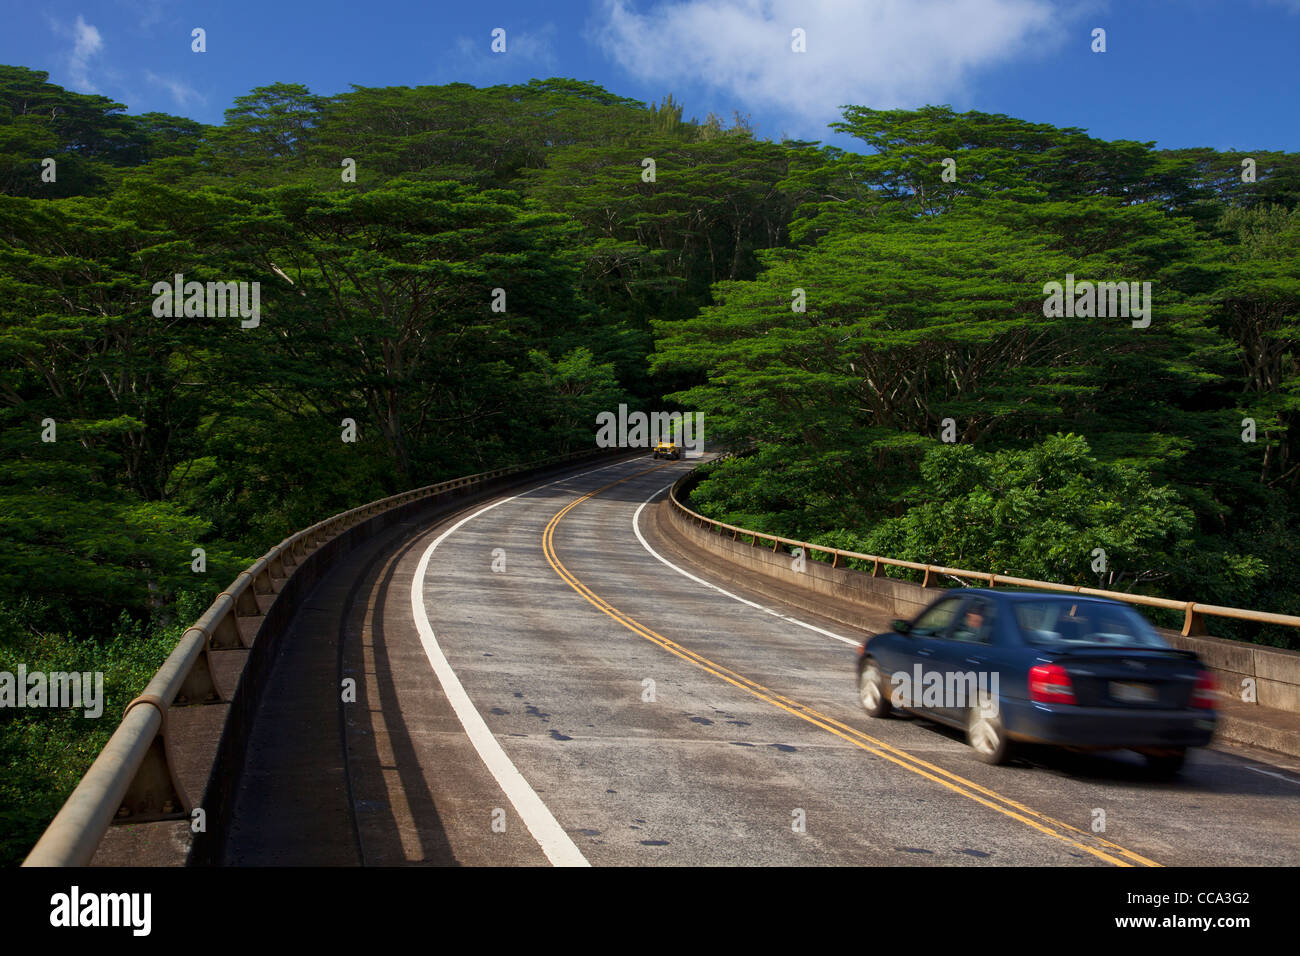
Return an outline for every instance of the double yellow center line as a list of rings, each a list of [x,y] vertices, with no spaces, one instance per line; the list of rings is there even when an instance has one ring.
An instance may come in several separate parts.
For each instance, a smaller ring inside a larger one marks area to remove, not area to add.
[[[595,607],[628,629],[704,671],[873,755],[890,762],[1042,833],[1117,866],[1161,866],[1155,862],[1092,833],[1055,819],[985,787],[879,740],[814,709],[775,692],[667,638],[621,611],[599,596],[574,576],[559,559],[554,546],[555,530],[566,515],[582,503],[615,486],[669,466],[661,465],[618,479],[577,498],[554,515],[547,524],[542,537],[543,550],[548,563],[565,582]]]

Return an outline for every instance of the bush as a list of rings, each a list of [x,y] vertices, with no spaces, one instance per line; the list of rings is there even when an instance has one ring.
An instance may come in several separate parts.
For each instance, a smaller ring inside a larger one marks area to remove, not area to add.
[[[103,672],[102,713],[96,718],[85,717],[83,709],[0,709],[0,865],[20,864],[118,726],[124,706],[140,693],[174,647],[183,632],[206,608],[206,595],[184,591],[173,607],[162,610],[146,622],[121,614],[110,638],[102,642],[60,633],[42,633],[33,629],[32,622],[48,618],[48,608],[28,600],[0,606],[0,670],[15,673],[20,662],[29,672]]]

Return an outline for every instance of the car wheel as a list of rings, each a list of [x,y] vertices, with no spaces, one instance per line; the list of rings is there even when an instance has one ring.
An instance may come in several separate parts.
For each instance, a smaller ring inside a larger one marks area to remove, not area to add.
[[[1176,776],[1184,765],[1186,757],[1186,748],[1172,748],[1174,749],[1145,753],[1147,766],[1151,774],[1160,779],[1167,779]]]
[[[1010,755],[1010,742],[1005,730],[999,711],[977,706],[969,709],[967,723],[967,741],[975,752],[977,759],[987,764],[998,765],[1005,763]]]
[[[653,455],[653,459],[657,460],[660,458],[660,454],[656,451]]]
[[[883,675],[874,659],[867,657],[859,670],[859,694],[861,702],[868,715],[874,718],[883,718],[890,714],[892,706],[885,688]]]

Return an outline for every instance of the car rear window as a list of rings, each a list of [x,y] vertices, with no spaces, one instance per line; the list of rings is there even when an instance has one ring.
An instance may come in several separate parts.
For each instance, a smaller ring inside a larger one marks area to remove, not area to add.
[[[1015,616],[1024,640],[1029,644],[1046,647],[1106,646],[1163,649],[1171,647],[1138,612],[1124,605],[1066,599],[1052,600],[1014,601]]]

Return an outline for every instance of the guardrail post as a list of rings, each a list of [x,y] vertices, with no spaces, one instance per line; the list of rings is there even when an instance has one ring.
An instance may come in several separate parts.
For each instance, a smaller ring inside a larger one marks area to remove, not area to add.
[[[246,585],[234,598],[234,614],[240,617],[256,617],[261,616],[261,610],[256,600],[254,588]],[[245,576],[248,572],[241,572]]]
[[[160,735],[151,743],[144,760],[132,781],[113,821],[115,825],[130,823],[140,823],[171,819],[182,819],[188,816],[189,809],[171,777],[165,752],[166,743]]]
[[[187,674],[174,702],[182,706],[215,703],[222,700],[211,670],[206,636],[200,629],[192,628],[188,630],[198,630],[203,637],[204,647]]]
[[[1195,602],[1188,602],[1186,606],[1184,624],[1181,633],[1185,636],[1209,636],[1202,614],[1194,610]]]
[[[275,593],[273,587],[269,561],[268,563],[256,576],[253,581],[253,590],[255,594],[260,594],[269,595]]]
[[[210,647],[219,650],[238,648],[242,646],[242,639],[233,613],[226,613],[219,618],[210,635]]]
[[[167,705],[159,699],[143,695],[128,703],[124,717],[136,706],[156,707],[162,717],[162,723],[150,744],[142,762],[130,783],[113,820],[114,824],[146,822],[187,817],[191,808],[183,789],[173,775],[171,762],[167,755]]]

